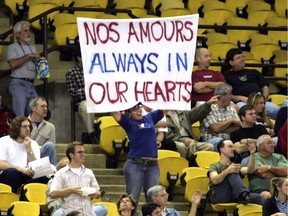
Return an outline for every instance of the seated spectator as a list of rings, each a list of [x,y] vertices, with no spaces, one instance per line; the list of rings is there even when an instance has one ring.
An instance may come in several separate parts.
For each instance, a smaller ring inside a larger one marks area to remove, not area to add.
[[[257,123],[257,124],[261,124],[265,126],[270,136],[274,136],[274,125],[270,119],[268,117],[265,108],[265,97],[259,92],[257,93],[255,92],[250,93],[247,100],[247,104],[253,106],[256,113]]]
[[[161,206],[161,208],[160,206],[163,215],[180,216],[179,212],[176,209],[172,208],[168,208],[164,205],[167,205],[168,199],[169,194],[166,192],[166,188],[164,186],[158,185],[156,185],[148,189],[147,194],[150,198],[151,198],[152,202],[156,203]]]
[[[2,97],[0,94],[0,137],[8,135],[9,127],[9,125],[12,120],[15,116],[13,110],[2,103]]]
[[[232,141],[228,140],[221,140],[217,146],[220,156],[220,161],[217,162],[210,165],[209,169],[207,174],[210,179],[211,200],[212,204],[221,203],[228,203],[232,202],[243,203],[250,203],[263,204],[263,198],[258,194],[250,193],[246,186],[245,186],[241,177],[247,174],[252,172],[254,167],[254,159],[256,148],[254,144],[249,144],[249,150],[251,159],[247,167],[241,167],[240,164],[232,163],[230,159],[234,157],[234,149]]]
[[[117,202],[116,204],[118,209],[119,215],[120,216],[133,216],[136,212],[137,208],[137,204],[132,195],[123,194]]]
[[[288,185],[288,178],[286,177],[277,177],[271,179],[271,191],[272,197],[266,200],[263,206],[263,216],[286,216],[288,213],[288,207],[287,203],[288,189],[287,191]]]
[[[186,158],[190,160],[193,155],[196,151],[202,151],[206,150],[213,151],[214,147],[211,143],[203,142],[198,142],[195,135],[193,134],[191,125],[194,123],[203,119],[208,115],[211,110],[211,105],[217,101],[217,97],[212,97],[209,101],[199,106],[195,107],[189,111],[168,111],[166,114],[166,119],[169,126],[167,134],[167,139],[171,139],[175,142],[177,147],[177,151],[181,154],[181,157]]]
[[[265,126],[256,124],[256,114],[253,107],[249,105],[243,105],[245,106],[241,107],[238,114],[242,122],[242,127],[239,129],[231,133],[231,140],[234,144],[235,152],[236,152],[234,160],[234,163],[239,163],[245,158],[249,156],[249,151],[248,149],[249,143],[253,143],[256,147],[257,139],[258,137],[264,134],[268,134],[268,133]]]
[[[280,108],[277,105],[267,101],[269,94],[269,84],[264,78],[262,74],[256,70],[252,69],[245,69],[245,57],[242,50],[237,48],[232,48],[226,53],[226,57],[225,62],[227,66],[227,70],[224,76],[227,83],[231,85],[233,89],[232,94],[233,94],[232,98],[239,108],[246,104],[249,94],[253,92],[260,92],[265,98],[265,108],[269,117],[269,118],[276,119],[277,114]]]
[[[288,106],[283,106],[285,107],[281,107],[277,115],[277,117],[275,123],[274,131],[277,136],[278,132],[283,125],[284,125],[288,118],[287,119],[288,111]]]
[[[143,216],[162,216],[161,207],[161,206],[155,203],[148,203],[144,204],[141,208],[141,212]]]
[[[261,135],[257,140],[257,146],[258,152],[255,153],[255,164],[254,169],[252,173],[248,175],[250,190],[255,193],[259,193],[266,199],[271,197],[270,191],[270,182],[271,178],[276,177],[283,177],[288,175],[288,171],[287,166],[288,166],[287,161],[284,156],[276,153],[274,153],[274,144],[272,138],[268,135]],[[250,155],[249,163],[252,160]]]
[[[56,165],[56,145],[55,126],[51,123],[43,119],[47,116],[48,108],[48,106],[45,98],[43,97],[37,97],[33,99],[30,102],[29,106],[32,112],[30,116],[28,118],[31,122],[33,128],[31,132],[31,139],[35,140],[40,146],[40,157],[42,158],[48,156],[51,164]]]
[[[94,127],[95,114],[93,113],[88,113],[87,111],[87,107],[85,91],[84,75],[80,47],[78,47],[78,48],[74,50],[74,57],[76,64],[73,68],[69,69],[67,73],[66,74],[66,82],[69,94],[73,98],[74,102],[74,103],[78,105],[78,111],[84,123],[88,133],[88,137],[84,138],[86,142],[86,139],[92,143],[96,144],[99,143],[99,135],[95,132]]]
[[[23,117],[17,116],[12,121],[10,125],[9,131],[9,135],[0,138],[0,171],[0,182],[12,186],[12,193],[17,193],[18,188],[23,184],[26,184],[32,182],[47,183],[49,179],[46,177],[41,177],[33,180],[34,171],[28,167],[28,163],[35,160],[40,159],[40,149],[39,145],[35,141],[30,138],[30,133],[32,130],[32,126],[30,121],[27,117]]]
[[[208,49],[203,47],[196,49],[195,58],[196,61],[198,65],[198,69],[197,70],[192,72],[192,100],[199,101],[208,101],[214,94],[214,89],[218,87],[221,84],[226,83],[225,79],[221,72],[210,70],[209,69],[211,57],[211,55]]]
[[[228,84],[225,83],[220,85],[214,90],[214,95],[219,98],[216,103],[211,105],[211,112],[205,117],[201,123],[200,129],[201,133],[202,140],[206,142],[214,144],[214,151],[217,151],[217,146],[220,141],[224,139],[230,139],[230,133],[240,128],[242,124],[237,114],[237,112],[230,104],[232,96],[232,87]]]
[[[287,160],[288,156],[287,139],[288,135],[287,134],[288,131],[287,120],[286,123],[282,126],[278,132],[278,140],[277,149],[277,153],[282,154]]]
[[[96,213],[98,216],[107,215],[107,208],[102,208],[100,209],[106,212],[101,213],[97,213],[92,206],[91,199],[94,198],[100,198],[101,196],[100,188],[92,170],[86,168],[83,164],[85,161],[85,151],[83,143],[77,142],[76,141],[69,144],[66,150],[66,155],[69,159],[69,163],[64,167],[57,171],[52,182],[50,189],[50,197],[53,199],[61,198],[63,201],[61,208],[62,212],[62,215],[66,215],[70,212],[76,210],[81,212],[86,216],[95,216]],[[95,189],[96,192],[91,192],[93,193],[87,195],[83,194],[82,187],[89,187]],[[54,212],[54,216],[56,212]]]

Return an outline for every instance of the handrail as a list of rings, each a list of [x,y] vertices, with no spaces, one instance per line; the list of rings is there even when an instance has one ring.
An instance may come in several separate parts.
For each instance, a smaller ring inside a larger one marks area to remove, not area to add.
[[[14,18],[13,13],[10,7],[4,4],[0,4],[0,9],[4,9],[8,11],[9,15],[10,28],[11,28],[11,24],[14,22]],[[7,31],[5,36],[5,33],[3,33],[3,38],[4,38],[3,40],[7,38],[11,33],[9,32],[13,32],[13,29],[11,29]],[[10,43],[14,42],[13,41],[13,37],[10,37]],[[0,37],[0,46],[2,41],[2,37]]]

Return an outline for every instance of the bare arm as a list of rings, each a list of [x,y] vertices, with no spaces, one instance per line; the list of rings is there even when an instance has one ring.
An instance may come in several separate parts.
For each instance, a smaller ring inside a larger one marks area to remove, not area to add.
[[[243,96],[239,95],[234,95],[233,94],[232,99],[237,102],[241,101],[246,103],[248,98],[248,97]]]
[[[269,87],[268,86],[264,86],[262,89],[262,93],[265,98],[265,100],[267,100],[269,95]]]
[[[240,142],[235,142],[234,145],[235,150],[238,154],[249,151],[248,148],[248,137],[247,139],[245,138],[246,139],[241,139]],[[256,144],[256,139],[249,138],[249,142],[254,144],[255,146]]]
[[[236,164],[232,163],[230,166],[219,174],[215,171],[209,172],[209,177],[211,181],[214,184],[212,185],[217,185],[221,183],[226,177],[228,174],[233,173],[239,173],[240,169],[240,164]]]
[[[16,166],[7,162],[3,160],[0,160],[0,170],[5,170],[9,168],[13,168],[24,174],[25,174],[31,177],[32,175],[33,177],[34,173],[30,168],[26,167],[24,167]]]
[[[77,186],[73,187],[63,189],[59,189],[51,192],[50,195],[52,199],[60,198],[64,198],[72,194],[75,194],[82,195],[81,187]]]
[[[201,201],[202,195],[200,191],[196,191],[192,196],[192,202],[190,212],[188,216],[196,216],[197,208]]]
[[[40,57],[40,55],[36,53],[30,53],[28,54],[27,54],[19,58],[13,59],[8,60],[9,66],[10,64],[11,69],[15,69],[19,67],[25,63],[29,60],[31,59],[35,59]]]
[[[256,145],[254,143],[250,143],[249,142],[248,147],[250,153],[250,157],[249,162],[247,167],[242,167],[240,171],[241,171],[242,175],[246,175],[254,172],[255,163],[255,159]]]
[[[110,113],[114,118],[118,123],[121,119],[121,114],[122,116],[121,112],[117,111],[118,112],[112,112]]]
[[[209,92],[213,90],[219,86],[219,85],[225,83],[221,81],[222,82],[215,82],[205,81],[203,82],[197,82],[193,85],[194,91],[196,91],[198,93],[204,93]]]

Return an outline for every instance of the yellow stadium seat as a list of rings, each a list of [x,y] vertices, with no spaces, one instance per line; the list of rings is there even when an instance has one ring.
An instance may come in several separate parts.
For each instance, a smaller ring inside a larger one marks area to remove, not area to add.
[[[208,170],[204,168],[198,167],[188,167],[184,169],[183,168],[182,175],[185,176],[183,179],[186,185],[186,182],[190,179],[200,175],[207,175],[207,172]]]
[[[221,9],[217,9],[219,10],[213,10],[209,11],[204,14],[204,20],[205,24],[210,25],[219,24],[217,25],[222,25],[228,17],[232,17],[235,16],[233,12],[229,10]]]
[[[12,190],[11,186],[8,185],[3,183],[0,183],[0,192],[12,192]]]
[[[115,203],[107,202],[99,202],[96,204],[101,204],[107,207],[108,211],[106,216],[114,216],[119,215],[118,209],[116,204]]]
[[[267,22],[268,27],[282,27],[280,26],[284,27],[287,26],[287,19],[283,17],[273,16],[274,17],[269,17],[265,19],[266,24]]]
[[[251,48],[250,52],[253,54],[254,58],[255,59],[261,61],[261,59],[265,60],[269,60],[273,55],[273,52],[276,50],[280,50],[280,47],[272,43],[268,43],[264,44],[260,44],[252,47]],[[265,50],[265,52],[262,51]]]
[[[207,0],[191,0],[190,2],[189,0],[187,6],[189,10],[190,10],[192,14],[194,14],[198,13],[198,9],[203,5],[201,4]],[[218,0],[213,0],[216,1]]]
[[[256,11],[249,13],[248,17],[248,21],[251,26],[258,26],[259,24],[261,25],[265,24],[266,21],[265,20],[270,17],[277,16],[278,16],[277,13],[271,10],[259,10],[257,11]]]
[[[130,8],[126,8],[124,9],[131,10],[132,14],[137,17],[141,17],[147,15],[147,10],[143,8],[139,7],[128,7]],[[131,19],[131,17],[126,13],[117,13],[117,18],[122,19]]]
[[[168,17],[179,16],[190,15],[191,13],[188,9],[182,8],[172,8],[165,10],[161,12],[161,17]]]
[[[99,146],[101,150],[110,155],[114,155],[115,151],[113,147],[113,142],[116,143],[122,143],[127,137],[127,135],[125,131],[112,116],[103,116],[98,119],[99,123],[101,120],[100,128],[101,132]]]
[[[11,204],[16,201],[19,201],[19,196],[17,194],[10,192],[0,192],[0,207],[1,215],[5,215],[4,212],[7,212]]]
[[[238,213],[239,216],[245,216],[252,215],[250,216],[254,215],[256,216],[258,215],[262,215],[262,205],[247,203],[249,204],[241,204],[237,205]]]
[[[212,10],[225,9],[227,9],[226,4],[223,2],[212,0],[207,0],[202,2],[203,8],[204,15],[205,17],[205,13]]]
[[[198,165],[200,167],[208,169],[211,164],[214,163],[218,162],[220,160],[220,156],[219,153],[214,152],[210,151],[198,151],[194,153],[196,156],[196,162]]]
[[[4,4],[8,6],[11,10],[14,16],[20,15],[18,13],[19,8],[20,10],[24,10],[24,0],[4,0]]]
[[[271,10],[271,5],[263,1],[256,0],[252,0],[250,1],[249,1],[245,4],[248,6],[247,10],[249,16],[249,13],[260,10]]]
[[[201,138],[200,126],[200,122],[198,121],[192,124],[192,132],[195,138],[198,140]],[[221,71],[221,69],[221,67],[215,66],[210,66],[209,69],[212,70],[217,71]],[[220,70],[218,70],[216,69],[220,69]]]
[[[258,33],[254,34],[253,34],[249,36],[249,39],[251,39],[251,43],[249,44],[251,48],[257,45],[262,44],[268,44],[273,43],[273,38],[267,35],[261,34],[256,34]]]
[[[52,0],[53,3],[59,6],[66,6],[66,7],[70,5],[73,1],[74,0]]]
[[[280,17],[286,17],[287,19],[287,0],[275,0],[274,6],[275,8],[275,10]]]
[[[286,61],[288,58],[288,51],[286,50],[275,50],[272,54],[274,55],[272,56],[276,56],[275,57],[273,61],[276,63],[283,61]]]
[[[151,5],[152,12],[153,14],[157,14],[158,16],[158,11],[155,11],[158,9],[162,12],[169,9],[174,8],[184,8],[184,5],[182,1],[180,0],[152,0]],[[161,7],[160,5],[161,3]]]
[[[208,175],[200,175],[196,176],[187,180],[185,188],[184,196],[186,201],[192,203],[192,196],[195,192],[195,191],[199,190],[200,191],[202,195],[206,196],[206,195],[209,190],[209,185],[210,179],[206,176]]]
[[[261,74],[262,72],[262,67],[257,67],[246,65],[249,64],[261,64],[261,61],[254,59],[254,57],[252,58],[247,58],[246,56],[245,61],[245,68],[250,69],[254,69],[260,72]]]
[[[233,0],[226,0],[226,7],[233,12],[234,12],[235,16],[236,14],[236,10],[239,9],[240,9],[240,10],[244,8],[246,4],[246,2],[250,1],[248,0],[243,0],[239,1],[235,0],[237,1]]]
[[[220,43],[214,44],[208,47],[209,50],[211,54],[211,56],[213,59],[217,59],[218,61],[219,57],[221,59],[225,59],[227,51],[232,48],[237,48],[239,47],[235,44],[230,42],[226,43]]]
[[[243,177],[243,182],[246,187],[249,188],[249,180],[246,174],[244,178]]]
[[[271,102],[279,106],[279,107],[283,107],[282,106],[285,98],[286,100],[288,97],[287,95],[279,94],[272,94],[267,98],[271,99]],[[287,88],[287,84],[286,82],[286,86]]]
[[[47,184],[39,183],[31,183],[24,185],[22,189],[21,194],[20,200],[23,201],[27,201],[39,204],[43,212],[47,212],[48,210],[48,208],[46,204],[46,198]]]
[[[158,159],[164,158],[167,157],[172,157],[170,156],[175,157],[180,157],[180,153],[175,151],[160,149],[158,151]]]
[[[275,67],[274,70],[274,76],[277,77],[286,77],[286,79],[288,75],[287,70],[287,68],[279,68]],[[284,88],[288,87],[287,86],[287,79],[286,80],[277,80],[276,83],[280,86]],[[288,61],[286,60],[284,61],[280,61],[276,63],[279,64],[285,64],[286,64],[286,66]]]
[[[113,3],[116,3],[116,8],[124,9],[127,8],[142,8],[144,9],[145,4],[145,0],[135,0],[131,1],[123,0],[114,0]]]
[[[39,216],[40,214],[40,208],[39,204],[31,202],[21,201],[16,201],[18,202],[13,202],[8,210],[8,214],[9,212],[14,216]]]
[[[208,32],[206,36],[207,42],[205,43],[209,46],[208,47],[213,44],[219,43],[223,43],[231,41],[230,40],[229,36],[225,34],[221,33],[213,32],[209,32],[209,34]]]
[[[217,212],[233,213],[235,210],[238,204],[239,203],[220,203],[216,204],[211,204],[213,210]]]

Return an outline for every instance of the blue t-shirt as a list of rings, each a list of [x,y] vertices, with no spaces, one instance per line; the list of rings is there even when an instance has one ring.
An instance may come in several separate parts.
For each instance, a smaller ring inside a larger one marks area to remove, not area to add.
[[[155,129],[155,124],[163,118],[163,112],[160,110],[155,110],[143,116],[141,120],[136,120],[129,117],[123,114],[119,123],[124,129],[128,135],[129,143],[129,147],[128,158],[138,158],[145,157],[156,158],[158,157],[157,153],[157,149]]]

